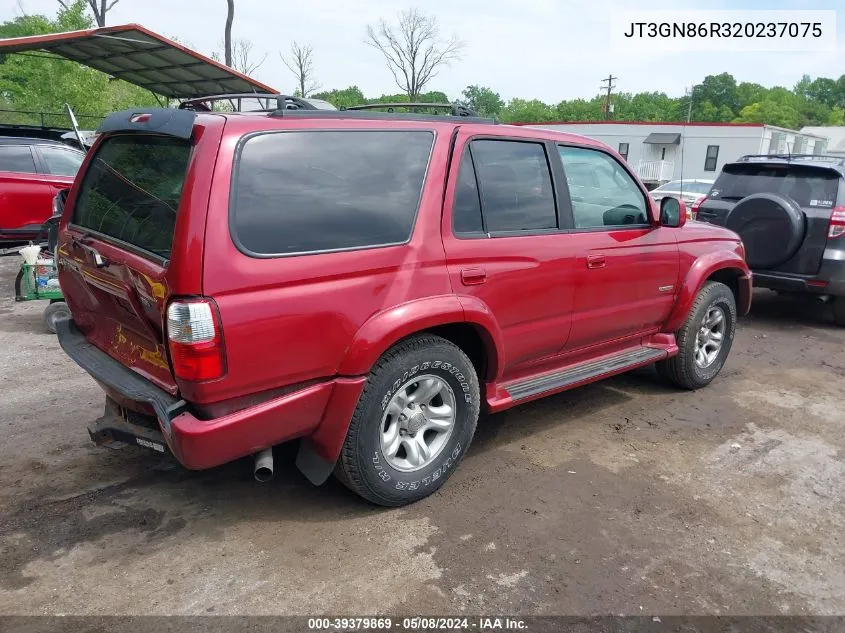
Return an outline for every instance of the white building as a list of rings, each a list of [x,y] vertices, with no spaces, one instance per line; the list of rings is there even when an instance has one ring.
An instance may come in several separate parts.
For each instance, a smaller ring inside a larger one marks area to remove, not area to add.
[[[529,124],[536,127],[580,134],[603,142],[619,152],[635,170],[647,185],[653,186],[682,178],[715,179],[724,164],[749,154],[803,153],[818,154],[826,152],[828,138],[814,133],[802,133],[787,129],[760,124],[700,123],[668,123],[603,121],[599,122],[572,122]]]
[[[839,156],[845,156],[845,126],[810,126],[801,128],[800,132],[803,134],[810,134],[823,136],[829,139],[828,149],[826,153]]]

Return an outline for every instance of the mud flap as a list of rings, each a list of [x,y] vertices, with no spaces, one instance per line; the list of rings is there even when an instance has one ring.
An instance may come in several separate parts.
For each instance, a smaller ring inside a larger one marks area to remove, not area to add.
[[[328,462],[315,451],[307,439],[303,439],[300,444],[295,463],[300,472],[313,484],[318,486],[323,484],[333,472],[335,466],[335,462]]]

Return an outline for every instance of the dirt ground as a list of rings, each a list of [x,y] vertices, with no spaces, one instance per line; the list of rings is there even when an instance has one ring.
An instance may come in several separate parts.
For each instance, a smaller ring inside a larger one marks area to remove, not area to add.
[[[65,356],[41,323],[42,303],[14,304],[12,284],[19,258],[0,257],[0,613],[5,614],[527,614],[845,614],[845,330],[834,327],[826,305],[806,305],[758,290],[752,315],[740,322],[731,357],[715,383],[697,392],[680,392],[661,386],[652,370],[643,370],[481,419],[470,453],[442,491],[409,508],[386,510],[365,504],[334,481],[315,489],[291,465],[292,447],[276,449],[277,476],[269,485],[254,483],[248,459],[206,472],[189,472],[153,452],[135,448],[113,451],[91,445],[84,425],[102,412],[103,394],[94,382]]]

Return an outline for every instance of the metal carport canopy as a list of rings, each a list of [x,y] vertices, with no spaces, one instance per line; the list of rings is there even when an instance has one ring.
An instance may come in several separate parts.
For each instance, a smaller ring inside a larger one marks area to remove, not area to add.
[[[48,52],[98,70],[166,97],[179,99],[200,97],[213,94],[244,93],[276,93],[274,89],[205,56],[136,24],[125,25],[43,35],[4,39],[0,40],[0,54],[21,53],[36,51]]]

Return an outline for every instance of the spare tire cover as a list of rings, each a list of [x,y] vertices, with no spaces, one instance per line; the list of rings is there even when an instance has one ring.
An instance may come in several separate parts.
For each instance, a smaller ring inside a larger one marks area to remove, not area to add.
[[[792,199],[775,194],[761,193],[748,196],[740,201],[729,213],[725,221],[725,227],[735,232],[741,237],[746,249],[746,261],[751,268],[765,269],[775,267],[787,261],[796,253],[804,239],[806,223],[805,215],[798,204]]]

